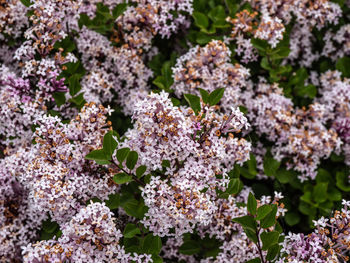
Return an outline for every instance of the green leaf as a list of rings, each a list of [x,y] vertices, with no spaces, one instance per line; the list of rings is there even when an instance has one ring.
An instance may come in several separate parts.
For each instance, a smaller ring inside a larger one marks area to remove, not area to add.
[[[257,258],[254,258],[245,262],[246,263],[261,263],[261,261],[260,257],[255,257]]]
[[[248,198],[247,209],[250,214],[255,215],[257,211],[257,202],[253,194],[250,191]]]
[[[173,106],[179,106],[181,102],[179,102],[181,101],[175,98],[171,98],[171,100],[173,104]]]
[[[122,184],[130,182],[133,180],[131,176],[125,173],[119,173],[115,175],[114,174],[113,181],[118,184]]]
[[[152,83],[162,90],[165,90],[166,89],[165,78],[162,76],[157,76],[157,77]]]
[[[200,110],[201,110],[200,99],[199,97],[191,94],[185,94],[184,96],[186,100],[195,113],[197,115]]]
[[[329,200],[334,201],[338,201],[342,200],[342,195],[340,191],[336,188],[333,186],[332,186],[328,188],[328,192],[327,195]]]
[[[317,202],[317,203],[321,203],[327,200],[327,193],[328,183],[319,183],[314,187],[313,192],[313,200]]]
[[[257,210],[257,215],[256,220],[260,220],[266,217],[272,210],[271,206],[267,204],[260,206]]]
[[[214,106],[214,105],[218,104],[222,97],[224,93],[225,88],[219,88],[210,93],[209,98],[209,104],[210,106]]]
[[[194,11],[192,15],[194,19],[195,23],[195,25],[199,27],[200,28],[205,30],[209,25],[209,23],[208,19],[206,15],[197,11]]]
[[[268,254],[267,252],[266,258],[268,261],[269,262],[270,262],[275,259],[276,255],[277,256],[280,249],[280,246],[277,244],[272,245],[268,250]]]
[[[121,14],[122,15],[127,8],[127,4],[125,3],[120,3],[122,4],[118,4],[112,11],[112,14],[114,19],[118,18]]]
[[[260,234],[260,238],[263,244],[262,250],[268,250],[272,245],[277,244],[279,236],[279,233],[277,231],[274,231],[270,232],[263,232]]]
[[[60,228],[59,227],[59,225],[55,222],[54,222],[49,219],[47,220],[45,220],[42,225],[43,230],[48,233],[54,233],[56,229]]]
[[[225,193],[230,194],[228,195],[237,194],[239,192],[240,188],[240,186],[242,183],[239,178],[232,178],[230,181],[226,190]]]
[[[147,168],[145,165],[143,165],[139,166],[136,170],[136,176],[139,178],[144,174]]]
[[[113,210],[118,208],[120,204],[120,195],[118,194],[111,194],[107,197],[109,197],[109,199],[105,201],[106,206],[110,209]]]
[[[348,192],[350,192],[350,186],[348,182],[348,175],[345,174],[345,172],[337,172],[336,175],[336,186],[343,191]]]
[[[118,160],[121,165],[122,163],[126,158],[128,155],[130,151],[130,149],[126,147],[127,148],[122,148],[118,149],[116,154],[117,160]]]
[[[170,168],[171,164],[170,166],[170,161],[168,160],[162,160],[162,167],[165,167]]]
[[[134,169],[135,166],[138,160],[138,153],[135,151],[130,151],[127,157],[126,164],[127,168],[131,169],[130,170]]]
[[[151,233],[147,235],[144,240],[143,243],[142,251],[145,253],[150,254],[156,254],[158,255],[160,251],[162,246],[162,242],[160,237],[159,236],[155,236]]]
[[[89,160],[93,160],[97,162],[104,163],[102,164],[107,164],[109,163],[109,159],[104,150],[102,149],[97,149],[99,150],[94,150],[85,156],[85,159]]]
[[[256,165],[256,160],[255,156],[251,153],[250,154],[250,159],[246,162],[248,166],[248,169],[249,173],[255,176],[257,174]]]
[[[69,101],[72,103],[73,103],[80,108],[82,108],[84,103],[87,102],[84,99],[84,93],[79,93],[78,95],[73,98],[72,97]]]
[[[80,80],[80,75],[76,74],[74,74],[68,79],[70,95],[73,96],[77,94],[81,89]]]
[[[315,86],[310,84],[311,85],[303,86],[305,85],[297,86],[295,87],[295,91],[297,96],[303,97],[307,97],[313,99],[317,94],[317,90]]]
[[[248,228],[254,231],[255,233],[256,227],[256,223],[253,217],[249,216],[241,216],[243,217],[239,217],[232,219],[232,221],[238,223],[243,227]]]
[[[275,176],[276,173],[280,165],[280,162],[276,160],[268,153],[267,153],[264,158],[263,166],[264,168],[264,173],[268,176]]]
[[[292,170],[288,170],[284,168],[282,168],[278,170],[275,175],[278,181],[284,184],[288,183],[293,180],[293,179],[296,175],[296,172]]]
[[[246,233],[247,237],[255,243],[257,243],[258,242],[258,238],[256,234],[256,231],[252,229],[247,227],[243,227],[244,232]]]
[[[56,92],[53,94],[53,98],[54,98],[57,105],[59,107],[64,104],[66,100],[65,96],[65,92]]]
[[[193,240],[186,240],[179,248],[179,252],[182,254],[187,255],[191,255],[199,253],[201,249],[200,246],[199,242],[197,242]]]
[[[263,55],[267,52],[266,51],[269,47],[269,45],[267,41],[266,40],[262,40],[257,38],[253,38],[252,37],[251,42],[253,46],[254,47],[258,50],[261,55]]]
[[[27,7],[29,7],[32,3],[31,4],[30,0],[21,0],[21,3]]]
[[[111,157],[118,144],[113,137],[113,133],[114,132],[110,131],[106,133],[103,139],[103,150],[106,154],[107,157],[108,155],[108,160],[111,160],[112,157]]]
[[[163,65],[161,70],[162,76],[163,74],[165,87],[168,90],[171,86],[173,84],[172,73],[171,67],[171,63],[170,61],[166,61]]]
[[[284,218],[286,222],[289,226],[293,226],[299,223],[300,221],[300,217],[298,213],[294,212],[287,212]]]
[[[158,255],[152,254],[152,257],[153,263],[163,263],[163,261],[162,257],[161,257]]]
[[[275,225],[276,221],[277,205],[273,204],[275,205],[272,205],[272,209],[270,213],[260,221],[260,226],[265,229],[270,227],[274,225]]]
[[[209,102],[209,94],[206,90],[199,88],[199,89],[201,96],[202,99],[205,104],[208,104]]]
[[[141,233],[140,229],[134,224],[128,223],[125,228],[123,234],[124,238],[132,238],[136,235]]]
[[[345,77],[349,78],[350,76],[350,57],[343,57],[338,60],[336,64],[336,69],[342,73],[343,77]]]

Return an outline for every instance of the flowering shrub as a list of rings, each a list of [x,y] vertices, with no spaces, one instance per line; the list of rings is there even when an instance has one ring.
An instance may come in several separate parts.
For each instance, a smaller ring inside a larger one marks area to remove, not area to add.
[[[9,0],[0,3],[0,262],[53,263],[149,262],[254,263],[349,262],[350,255],[350,0],[101,0]]]

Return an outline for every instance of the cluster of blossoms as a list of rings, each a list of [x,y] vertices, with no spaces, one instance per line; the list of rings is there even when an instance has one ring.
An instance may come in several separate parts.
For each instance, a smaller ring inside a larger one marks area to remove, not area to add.
[[[135,49],[131,48],[126,44],[119,48],[112,46],[112,43],[105,37],[85,27],[81,31],[77,42],[77,46],[82,55],[82,60],[84,67],[90,72],[84,76],[82,80],[82,92],[84,92],[84,97],[86,101],[92,101],[98,103],[112,102],[113,92],[117,93],[119,98],[118,102],[123,106],[124,113],[131,114],[135,103],[148,94],[149,87],[147,86],[147,82],[152,75],[152,71],[146,67],[141,58],[141,53]],[[90,45],[93,41],[94,45]]]
[[[230,107],[237,105],[239,105],[241,91],[247,84],[247,79],[249,76],[249,70],[239,64],[232,65],[230,62],[231,53],[227,46],[221,41],[212,41],[204,47],[197,46],[189,50],[186,54],[182,56],[176,61],[176,65],[172,68],[174,77],[174,82],[173,87],[177,96],[180,96],[187,93],[195,94],[199,95],[201,89],[211,92],[218,88],[225,88],[225,95],[220,104],[225,111],[230,111]]]
[[[0,262],[48,263],[53,262],[140,262],[179,261],[209,263],[245,262],[271,256],[260,233],[278,235],[273,245],[279,249],[272,262],[348,262],[350,254],[350,202],[343,200],[343,208],[328,219],[323,217],[314,223],[316,229],[310,234],[296,233],[282,234],[286,224],[293,225],[285,216],[284,197],[279,191],[298,186],[296,192],[305,191],[304,196],[286,197],[286,207],[293,208],[310,196],[325,195],[325,201],[311,200],[308,204],[315,211],[322,207],[335,207],[340,199],[348,199],[350,176],[340,177],[350,164],[350,81],[347,67],[350,44],[349,14],[343,14],[341,10],[349,10],[350,1],[308,0],[285,0],[207,1],[165,0],[0,0]],[[316,88],[315,96],[306,98],[296,93],[303,87],[294,87],[290,79],[300,67],[311,75],[301,82]],[[276,212],[271,219],[275,224],[265,228],[258,216],[265,206]],[[338,165],[330,168],[329,183],[320,182],[327,177],[318,170],[331,155],[329,163]],[[244,225],[238,223],[237,218],[248,218],[254,222],[256,242]],[[270,155],[282,169],[274,167],[276,178],[266,172]],[[212,244],[202,245],[205,240],[216,241],[215,253],[208,254],[202,251]],[[287,186],[278,176],[284,170],[292,187]],[[163,91],[155,90],[157,80],[166,81]],[[46,224],[54,224],[56,228],[47,238]],[[286,86],[292,90],[287,98]],[[332,61],[328,71],[323,68]],[[125,116],[131,116],[132,126]],[[117,136],[119,129],[126,133]],[[252,182],[252,174],[259,180]]]
[[[122,30],[122,37],[124,41],[134,48],[142,48],[148,50],[151,46],[151,42],[154,36],[158,34],[164,38],[170,38],[171,34],[175,33],[179,30],[180,26],[187,27],[189,26],[189,22],[185,14],[192,14],[193,9],[192,6],[192,0],[167,1],[161,0],[135,0],[136,6],[130,6],[116,22]]]
[[[135,128],[126,133],[127,140],[119,147],[128,147],[138,152],[140,165],[147,165],[148,169],[153,171],[162,169],[162,161],[166,160],[170,164],[166,168],[163,176],[156,176],[151,178],[151,182],[144,187],[142,194],[146,205],[150,207],[143,221],[148,228],[160,236],[170,236],[174,235],[178,237],[184,233],[189,232],[198,224],[206,225],[210,222],[213,212],[216,208],[215,200],[217,187],[224,191],[229,181],[227,172],[232,170],[234,163],[243,163],[249,158],[250,144],[244,139],[238,137],[238,133],[249,126],[246,119],[238,109],[232,109],[231,115],[225,115],[215,112],[215,107],[209,107],[203,104],[203,110],[196,116],[193,109],[174,107],[166,92],[158,94],[153,93],[136,105],[133,117],[135,121]],[[175,233],[168,232],[175,227]]]
[[[113,169],[102,171],[98,165],[90,161],[84,159],[85,155],[93,149],[101,147],[104,134],[108,131],[108,124],[105,120],[109,110],[91,103],[82,108],[81,112],[68,124],[63,124],[58,117],[46,116],[39,118],[36,122],[39,126],[35,132],[35,140],[37,144],[33,147],[35,152],[35,156],[28,166],[27,170],[22,179],[24,184],[29,188],[29,199],[31,199],[35,208],[39,210],[48,212],[56,222],[65,222],[71,217],[92,197],[96,197],[102,200],[108,199],[108,194],[112,193],[116,189],[111,180],[113,173]]]
[[[116,227],[112,212],[104,204],[98,203],[90,203],[87,207],[83,208],[68,222],[62,225],[62,236],[57,240],[41,241],[33,244],[29,244],[23,249],[24,259],[25,263],[45,262],[56,263],[68,261],[69,262],[129,262],[133,261],[138,262],[153,262],[149,254],[139,255],[126,253],[124,249],[119,244],[119,240],[122,236],[121,232]]]
[[[333,127],[342,141],[342,148],[345,155],[345,162],[350,166],[350,92],[350,79],[346,78],[342,79],[340,72],[336,71],[328,71],[321,76],[320,80],[322,88],[320,91],[321,95],[320,102],[326,106],[327,112],[326,120],[331,121]]]
[[[2,1],[0,7],[0,39],[4,41],[8,40],[10,37],[15,39],[20,37],[24,29],[29,26],[28,19],[26,13],[27,7],[22,4],[20,0],[11,0],[7,1]]]
[[[332,217],[329,219],[323,217],[317,221],[314,221],[315,231],[305,236],[302,234],[295,234],[291,233],[285,237],[283,245],[282,252],[287,254],[286,259],[281,259],[277,262],[321,262],[319,263],[328,262],[349,262],[350,238],[350,202],[343,200],[343,208],[339,211],[335,211]]]
[[[270,0],[249,0],[248,2],[252,5],[253,11],[244,10],[236,14],[235,19],[229,18],[227,20],[233,24],[233,28],[231,38],[236,41],[237,45],[236,51],[238,56],[242,56],[242,61],[246,63],[257,60],[257,53],[251,42],[250,38],[253,37],[267,41],[274,48],[283,38],[283,34],[285,31],[285,26],[289,24],[293,21],[293,17],[296,17],[295,22],[292,29],[290,38],[294,40],[290,44],[291,50],[287,60],[293,62],[297,61],[304,66],[311,66],[312,62],[319,58],[320,54],[316,53],[312,50],[312,42],[315,40],[311,31],[315,27],[320,30],[328,23],[337,24],[342,14],[339,6],[331,1],[325,0],[310,1],[304,0],[294,0],[290,1],[282,0],[278,1]]]
[[[239,56],[243,55],[242,58],[242,62],[246,63],[257,60],[257,53],[252,44],[250,38],[252,37],[257,38],[263,40],[267,40],[272,47],[276,47],[280,40],[282,40],[285,29],[284,25],[282,24],[282,20],[275,15],[270,16],[269,13],[262,9],[262,14],[260,18],[258,18],[258,11],[250,12],[248,10],[244,10],[238,13],[237,13],[235,18],[227,18],[227,21],[233,24],[233,28],[231,36],[228,40],[235,40],[237,44],[235,51]]]
[[[327,129],[325,124],[327,109],[324,104],[316,103],[310,105],[309,108],[294,109],[292,101],[284,96],[281,88],[276,84],[259,83],[256,88],[250,87],[246,94],[250,92],[250,96],[246,96],[244,104],[248,109],[248,117],[255,127],[259,135],[265,134],[269,140],[275,142],[272,151],[276,159],[289,158],[290,160],[286,166],[302,173],[299,179],[304,180],[309,178],[314,179],[316,175],[316,171],[321,159],[329,157],[332,152],[340,149],[341,141],[334,129]]]

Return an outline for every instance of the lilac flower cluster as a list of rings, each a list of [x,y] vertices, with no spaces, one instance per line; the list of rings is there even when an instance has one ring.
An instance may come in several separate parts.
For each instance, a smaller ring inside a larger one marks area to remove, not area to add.
[[[175,67],[173,67],[174,82],[173,86],[176,95],[180,96],[186,93],[196,94],[200,94],[199,89],[203,89],[209,92],[211,92],[218,88],[225,88],[225,95],[221,102],[221,106],[228,112],[233,105],[239,105],[241,89],[243,89],[247,84],[247,79],[249,76],[249,70],[239,64],[232,65],[230,62],[231,53],[227,46],[221,41],[212,41],[204,47],[197,46],[191,49],[177,60]]]
[[[128,147],[138,152],[140,165],[147,165],[149,170],[162,169],[162,160],[166,160],[170,163],[166,169],[164,178],[158,177],[152,177],[150,183],[145,186],[142,192],[145,203],[149,208],[143,222],[151,230],[161,236],[174,236],[178,237],[184,233],[192,231],[196,224],[208,225],[216,206],[215,202],[216,196],[215,188],[218,187],[223,190],[227,187],[228,181],[227,172],[231,170],[235,163],[242,163],[249,159],[250,143],[242,138],[235,137],[233,133],[238,133],[249,126],[247,120],[239,110],[233,108],[230,116],[217,113],[214,108],[203,105],[203,110],[198,116],[194,115],[193,109],[174,107],[166,92],[158,94],[153,93],[137,104],[134,112],[135,128],[128,131],[125,135],[127,139],[120,147]],[[175,228],[175,234],[169,232],[171,228]],[[206,188],[210,188],[204,193],[200,192]],[[206,116],[201,119],[202,114]],[[222,136],[228,133],[227,137]]]
[[[329,210],[348,197],[350,178],[346,173],[350,162],[350,81],[347,66],[350,49],[349,15],[341,13],[349,8],[350,1],[310,0],[285,0],[207,1],[179,0],[0,0],[0,262],[48,263],[53,262],[140,262],[179,261],[208,263],[245,262],[258,257],[265,263],[271,251],[261,248],[243,226],[232,219],[247,217],[253,220],[257,240],[260,232],[279,235],[273,245],[280,248],[273,262],[349,262],[350,240],[350,202],[344,200],[342,211],[335,211],[332,217],[314,221],[315,229],[311,234],[297,233],[281,234],[276,220],[298,228],[301,224],[290,219],[291,214],[302,220],[306,217],[304,202],[315,216],[324,207]],[[257,211],[265,205],[276,212],[271,219],[276,225],[263,228]],[[284,196],[279,191],[286,188],[293,193],[304,191],[304,196],[286,197],[286,207],[300,209],[285,215]],[[293,81],[300,66],[307,76],[294,86]],[[206,254],[207,245],[205,240],[215,240],[215,253]],[[46,241],[46,222],[58,227]],[[303,85],[314,88],[315,94],[302,95]],[[264,173],[270,169],[275,171],[271,177]],[[325,196],[324,201],[316,200],[319,195]],[[268,167],[271,158],[273,163],[278,167]],[[255,192],[259,199],[249,199]]]
[[[23,250],[24,263],[44,262],[63,262],[67,261],[72,262],[128,262],[132,261],[139,262],[152,262],[151,256],[146,254],[140,255],[135,254],[133,255],[125,252],[124,248],[119,245],[119,240],[122,236],[121,232],[116,227],[112,213],[104,204],[98,203],[90,203],[87,207],[83,208],[68,222],[62,225],[62,236],[56,240],[42,241],[32,244],[28,244]]]
[[[310,105],[309,108],[294,109],[292,101],[284,96],[282,91],[277,84],[271,85],[264,83],[259,83],[255,90],[250,89],[251,97],[246,97],[245,105],[249,110],[248,116],[259,134],[265,134],[269,140],[276,142],[272,150],[274,157],[278,160],[289,157],[290,161],[287,165],[287,167],[301,172],[300,180],[305,180],[309,178],[314,179],[316,175],[316,171],[321,159],[329,157],[332,152],[340,149],[341,141],[334,129],[328,129],[325,125],[327,110],[325,104],[315,103]]]
[[[350,205],[348,201],[342,200],[343,208],[339,211],[335,211],[333,215],[330,219],[321,217],[323,218],[313,222],[316,228],[314,232],[306,236],[303,234],[291,234],[287,235],[283,243],[282,252],[287,254],[286,259],[281,259],[277,262],[321,262],[319,263],[328,262],[348,262],[349,260],[347,253],[350,249],[350,229],[350,213],[349,209]]]

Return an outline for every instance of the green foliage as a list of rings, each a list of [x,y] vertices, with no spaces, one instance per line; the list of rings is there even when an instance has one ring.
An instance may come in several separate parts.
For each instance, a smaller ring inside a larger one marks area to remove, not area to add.
[[[198,96],[190,94],[185,94],[184,96],[186,100],[195,113],[197,116],[200,110],[201,110],[200,99]]]

